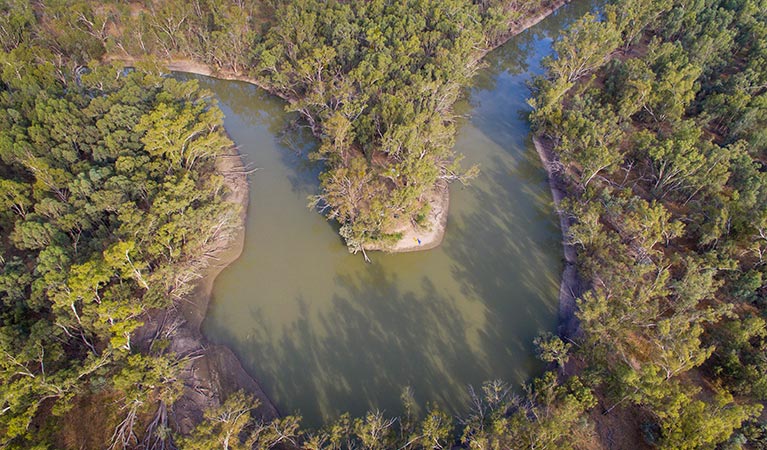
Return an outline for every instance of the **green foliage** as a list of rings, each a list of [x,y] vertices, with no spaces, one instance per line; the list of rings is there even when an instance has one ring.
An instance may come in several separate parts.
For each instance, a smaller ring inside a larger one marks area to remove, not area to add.
[[[273,2],[206,0],[192,2],[150,0],[135,8],[119,1],[98,3],[81,0],[46,0],[37,24],[30,7],[15,3],[3,9],[8,50],[17,49],[27,39],[38,39],[57,56],[83,64],[106,55],[129,58],[150,55],[168,60],[181,59],[204,64],[226,74],[252,77],[289,101],[291,110],[299,112],[322,142],[315,157],[325,160],[327,170],[322,179],[322,193],[315,199],[324,212],[342,225],[343,236],[353,252],[372,242],[396,241],[398,236],[390,231],[403,223],[416,221],[437,183],[458,180],[463,182],[476,175],[476,167],[463,171],[452,149],[455,132],[451,107],[471,79],[480,58],[488,48],[501,42],[518,20],[548,4],[540,0],[529,2],[412,0],[404,2],[348,2],[308,0]],[[216,118],[199,117],[207,113],[188,105],[189,110],[176,110],[162,103],[152,115],[146,116],[136,131],[167,130],[167,135],[155,136],[149,131],[144,138],[146,147],[167,153],[173,164],[189,165],[218,144],[197,139],[197,146],[187,148],[185,137],[167,126],[170,119],[180,127],[188,126],[184,119],[216,123]],[[350,176],[347,171],[361,159],[366,163],[365,176]],[[99,77],[99,84],[108,84],[106,77]],[[357,196],[362,191],[374,201]],[[113,152],[119,142],[105,150]]]
[[[767,349],[767,330],[765,322],[761,317],[750,316],[725,322],[716,331],[716,341],[719,345],[711,362],[715,373],[725,381],[732,391],[740,395],[747,395],[763,400],[767,397],[767,361],[764,354]]]
[[[475,6],[465,1],[355,2],[351,3],[305,0],[281,3],[276,13],[277,19],[256,48],[256,76],[266,79],[271,89],[289,100],[291,110],[298,111],[322,140],[315,157],[326,162],[326,170],[321,178],[322,192],[314,201],[330,218],[341,223],[343,236],[352,251],[360,250],[366,243],[387,239],[394,224],[415,219],[425,204],[424,199],[439,180],[465,179],[466,175],[455,166],[456,158],[451,149],[455,132],[451,110],[452,105],[473,74],[484,40],[481,24],[474,19],[480,14]]]
[[[550,333],[545,333],[535,338],[533,341],[538,350],[538,356],[542,361],[550,363],[556,363],[560,370],[564,370],[564,366],[569,358],[569,353],[572,347],[571,343],[563,341],[561,338]]]
[[[0,247],[0,431],[4,448],[46,446],[46,434],[32,431],[42,417],[62,417],[76,396],[108,390],[117,394],[125,418],[113,439],[124,446],[136,445],[136,417],[170,406],[180,393],[179,372],[183,359],[136,354],[131,339],[146,308],[166,306],[188,293],[212,243],[227,239],[238,213],[222,201],[226,191],[213,161],[230,143],[221,129],[222,114],[198,85],[162,78],[157,61],[145,61],[131,74],[119,66],[90,62],[108,55],[145,55],[204,63],[224,73],[254,77],[285,99],[321,139],[314,158],[325,161],[321,192],[311,203],[341,225],[341,233],[352,251],[399,237],[389,231],[404,221],[422,221],[428,205],[424,200],[437,183],[470,178],[451,149],[455,133],[451,107],[472,76],[485,50],[503,40],[510,27],[546,2],[427,0],[350,2],[309,0],[262,2],[207,0],[188,2],[149,0],[136,12],[123,2],[48,0],[36,3],[11,1],[0,4],[0,227],[4,231]],[[488,383],[473,398],[474,409],[463,425],[463,444],[471,448],[573,448],[592,437],[584,413],[597,403],[591,388],[604,389],[608,400],[644,410],[662,448],[712,448],[720,444],[763,443],[765,432],[755,419],[765,395],[764,258],[767,254],[767,92],[767,19],[764,6],[754,0],[621,0],[575,22],[554,42],[554,57],[545,60],[547,74],[533,82],[533,129],[555,141],[563,179],[574,188],[564,208],[574,219],[567,240],[578,247],[580,273],[591,284],[577,302],[583,337],[571,343],[549,335],[536,340],[541,358],[562,368],[573,353],[599,375],[592,387],[576,376],[561,380],[551,371],[516,398],[503,383]],[[375,411],[355,420],[345,416],[310,436],[300,430],[300,418],[289,416],[266,424],[250,417],[256,403],[239,392],[209,414],[191,436],[177,440],[182,448],[270,448],[292,444],[314,449],[450,448],[454,421],[434,406],[419,420],[414,407],[399,421]]]
[[[593,96],[589,95],[585,98],[576,98],[574,107],[563,112],[562,122],[557,125],[556,133],[560,136],[560,143],[558,148],[563,162],[578,165],[580,170],[579,184],[584,188],[603,171],[609,171],[623,159],[618,147],[624,136],[624,132],[621,128],[618,117],[609,110],[594,102]]]
[[[473,413],[468,417],[462,440],[469,449],[500,448],[554,448],[571,449],[586,443],[591,439],[588,421],[585,416],[585,411],[596,405],[596,399],[591,390],[582,383],[578,377],[572,377],[563,384],[558,381],[552,372],[547,372],[544,376],[525,388],[527,394],[523,397],[509,396],[509,387],[495,381],[484,385],[482,397],[475,396]]]
[[[732,434],[759,413],[764,395],[764,278],[766,189],[764,170],[765,142],[761,132],[765,66],[756,67],[754,61],[760,61],[766,16],[754,2],[706,0],[691,2],[625,0],[606,7],[603,18],[587,15],[554,43],[558,58],[547,62],[548,74],[535,81],[532,120],[535,130],[553,141],[562,166],[560,171],[572,194],[564,206],[575,222],[569,229],[569,241],[577,247],[580,273],[590,284],[577,302],[583,336],[578,353],[599,376],[604,390],[613,403],[606,412],[625,402],[653,417],[646,430],[660,448],[713,448],[729,440],[734,449],[746,434]],[[617,44],[611,39],[614,32],[621,36]]]
[[[677,393],[667,400],[669,404],[664,409],[664,414],[660,417],[663,425],[661,429],[662,437],[660,448],[665,449],[689,449],[712,448],[728,439],[733,431],[741,427],[742,423],[749,419],[754,419],[762,411],[762,405],[754,405],[742,406],[733,402],[732,396],[720,392],[709,402],[694,399],[683,393]]]
[[[205,419],[192,433],[178,440],[179,447],[186,450],[205,450],[215,448],[226,450],[246,449],[251,447],[245,445],[241,439],[241,434],[251,420],[250,411],[258,407],[258,401],[245,395],[241,390],[228,397],[224,403],[217,408],[205,411]]]
[[[599,20],[594,14],[587,14],[567,28],[553,46],[554,56],[544,63],[553,77],[572,83],[604,64],[609,56],[621,43],[619,30],[613,21]]]
[[[181,83],[137,71],[126,73],[120,66],[101,66],[77,79],[53,75],[50,64],[38,64],[36,58],[46,58],[46,51],[21,45],[0,56],[17,70],[4,70],[0,76],[4,109],[0,117],[0,174],[1,226],[5,233],[0,262],[0,289],[3,293],[0,326],[0,395],[1,403],[0,428],[7,444],[32,446],[38,439],[30,426],[40,412],[62,415],[73,396],[99,389],[96,380],[111,376],[113,390],[124,393],[129,419],[159,401],[171,404],[179,394],[175,379],[176,363],[162,358],[132,355],[131,337],[147,308],[167,305],[191,289],[190,281],[205,263],[202,257],[215,239],[227,239],[235,224],[236,213],[224,202],[220,177],[214,175],[214,158],[232,145],[221,129],[221,113],[195,83]],[[76,9],[69,11],[51,6],[60,21],[80,12]],[[126,443],[132,439],[126,427]]]
[[[5,51],[8,52],[19,46],[24,42],[29,42],[31,31],[35,22],[34,13],[30,4],[22,0],[18,1],[7,1],[0,5],[0,41]]]

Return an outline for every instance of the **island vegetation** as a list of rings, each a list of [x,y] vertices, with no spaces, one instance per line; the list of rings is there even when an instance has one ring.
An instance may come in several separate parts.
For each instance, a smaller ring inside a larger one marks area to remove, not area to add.
[[[137,331],[150,319],[147,311],[175,307],[188,296],[212,252],[228,241],[239,224],[237,207],[225,201],[229,191],[215,165],[232,147],[221,126],[222,116],[211,97],[193,82],[184,83],[165,77],[161,61],[189,60],[214,67],[216,71],[246,76],[284,97],[323,141],[316,156],[327,161],[322,193],[316,200],[339,222],[351,248],[391,238],[384,229],[397,220],[423,219],[426,207],[422,197],[442,180],[463,179],[451,150],[454,131],[450,108],[476,66],[479,56],[518,20],[548,4],[512,5],[432,2],[347,4],[312,2],[98,2],[57,0],[36,2],[8,1],[0,5],[2,116],[0,140],[2,188],[2,368],[0,430],[4,448],[102,447],[119,448],[205,445],[200,433],[213,433],[235,446],[240,434],[227,434],[227,420],[246,425],[248,413],[229,414],[246,400],[237,394],[187,440],[174,438],[168,416],[185,387],[181,372],[195,356],[170,353],[174,327],[162,328],[147,342],[136,342]],[[288,417],[264,424],[253,446],[268,447],[296,439],[298,418]],[[300,22],[307,35],[279,36]],[[349,109],[347,137],[341,138],[339,124]],[[346,21],[349,35],[333,35],[340,20]],[[409,48],[399,48],[398,33],[407,31]],[[448,440],[446,419],[434,432]],[[270,61],[279,61],[282,78],[270,70]],[[456,53],[474,59],[469,65],[452,57]],[[352,177],[351,191],[339,191]],[[131,69],[116,61],[123,59],[131,60]],[[329,90],[325,93],[311,92],[315,86]],[[375,427],[375,414],[365,420]],[[393,71],[395,58],[402,72]],[[322,50],[308,45],[322,42]]]
[[[196,429],[181,436],[167,417],[184,388],[179,372],[189,359],[167,351],[172,334],[158,336],[139,351],[132,338],[151,308],[168,308],[187,296],[213,248],[231,238],[240,217],[214,164],[233,146],[222,129],[222,114],[209,94],[193,83],[165,78],[159,60],[191,60],[252,79],[283,98],[321,140],[314,157],[326,164],[316,205],[338,223],[351,250],[398,237],[389,232],[398,221],[420,221],[428,207],[424,197],[442,181],[465,180],[474,171],[461,169],[451,147],[455,132],[451,108],[487,50],[503,41],[514,24],[551,4],[490,1],[321,2],[317,0],[97,2],[46,0],[37,2],[7,1],[0,4],[0,230],[0,351],[0,447],[14,449],[67,447],[66,433],[87,433],[94,448],[217,448],[396,449],[608,448],[620,434],[619,446],[674,449],[767,447],[767,426],[759,416],[767,391],[765,258],[767,254],[767,163],[764,104],[767,93],[767,7],[758,0],[619,0],[573,23],[556,41],[544,75],[533,83],[531,123],[542,147],[553,156],[548,169],[567,197],[560,208],[570,224],[566,240],[575,247],[582,288],[577,294],[577,331],[567,336],[542,335],[536,342],[540,356],[552,368],[518,393],[502,382],[488,382],[472,395],[472,410],[457,419],[431,405],[421,412],[407,389],[403,394],[406,413],[395,419],[374,411],[361,418],[342,417],[320,430],[303,430],[296,415],[265,421],[253,414],[258,402],[239,392],[209,409]],[[98,406],[99,424],[77,423],[86,404]],[[116,56],[141,60],[131,69],[104,61]]]

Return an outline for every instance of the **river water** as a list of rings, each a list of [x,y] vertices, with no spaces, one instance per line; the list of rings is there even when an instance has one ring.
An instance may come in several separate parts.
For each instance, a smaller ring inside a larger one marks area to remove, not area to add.
[[[419,403],[435,402],[455,414],[466,410],[467,386],[498,378],[517,386],[543,369],[533,356],[532,340],[539,332],[555,330],[562,257],[559,229],[545,175],[530,141],[525,100],[530,94],[525,82],[540,71],[540,58],[550,53],[551,40],[566,22],[583,13],[591,4],[576,1],[487,56],[487,65],[456,110],[461,114],[456,150],[466,156],[466,165],[478,163],[482,173],[469,187],[451,185],[451,202],[446,237],[439,249],[409,254],[371,254],[373,264],[365,264],[361,255],[350,255],[337,234],[338,228],[307,207],[307,197],[317,192],[319,167],[304,156],[315,142],[304,133],[285,130],[294,117],[284,113],[284,103],[253,86],[239,82],[193,77],[216,95],[226,116],[225,126],[249,165],[261,169],[250,176],[250,196],[244,254],[216,279],[212,302],[202,330],[210,340],[230,346],[284,414],[299,412],[307,425],[316,426],[346,411],[358,416],[374,406],[394,415],[400,413],[400,392],[409,385]]]

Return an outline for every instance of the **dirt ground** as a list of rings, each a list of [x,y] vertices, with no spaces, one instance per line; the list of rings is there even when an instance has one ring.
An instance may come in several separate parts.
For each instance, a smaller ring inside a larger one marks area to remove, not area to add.
[[[379,244],[365,246],[366,251],[383,251],[392,253],[422,251],[432,249],[440,245],[446,232],[449,204],[449,190],[446,183],[438,183],[429,195],[427,201],[430,206],[430,210],[423,226],[410,222],[405,223],[391,231],[395,233],[402,233],[402,238],[394,244]]]
[[[215,279],[221,271],[240,256],[244,242],[244,228],[248,202],[248,181],[239,155],[234,147],[230,153],[219,158],[216,163],[217,171],[223,175],[230,192],[227,201],[239,205],[240,227],[233,240],[222,240],[215,245],[210,263],[203,273],[193,293],[184,301],[178,303],[176,308],[151,312],[143,327],[137,331],[134,341],[137,345],[147,347],[162,326],[177,326],[170,339],[169,350],[179,355],[192,355],[194,358],[182,375],[185,388],[182,396],[175,404],[171,416],[177,429],[183,432],[188,432],[203,419],[203,414],[206,409],[217,406],[233,392],[244,390],[259,400],[260,406],[254,414],[266,420],[279,416],[278,410],[265,394],[260,384],[243,369],[237,357],[228,347],[209,343],[199,328],[206,315]]]

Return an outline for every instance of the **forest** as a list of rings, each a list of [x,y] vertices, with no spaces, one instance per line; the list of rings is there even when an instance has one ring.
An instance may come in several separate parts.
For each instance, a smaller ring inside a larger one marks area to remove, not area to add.
[[[431,405],[421,412],[407,390],[402,398],[407,414],[390,418],[375,410],[358,419],[345,415],[320,430],[304,430],[298,415],[264,421],[255,415],[256,400],[239,392],[209,410],[196,428],[183,436],[166,417],[185,387],[179,373],[189,360],[167,351],[169,335],[140,350],[132,338],[151,309],[173,307],[190,293],[213,248],[232,239],[239,217],[215,163],[232,149],[215,100],[195,83],[165,78],[162,61],[190,59],[221,72],[247,76],[281,97],[321,141],[313,158],[323,161],[322,191],[311,203],[338,224],[350,250],[398,238],[389,232],[398,221],[417,220],[425,214],[424,196],[441,182],[467,181],[477,170],[463,167],[452,149],[455,127],[452,107],[488,50],[499,44],[521,19],[552,5],[542,2],[427,0],[351,2],[310,0],[97,2],[69,0],[0,1],[0,201],[0,350],[0,447],[11,449],[66,448],[64,433],[74,433],[83,404],[99,405],[106,439],[98,448],[198,448],[415,449],[608,448],[612,445],[669,449],[767,448],[767,427],[760,415],[767,391],[767,286],[767,165],[765,100],[767,96],[767,4],[759,0],[618,0],[562,29],[544,73],[532,83],[530,122],[542,145],[556,157],[549,168],[568,197],[560,207],[571,223],[566,240],[578,251],[577,333],[565,336],[545,334],[536,339],[540,357],[551,369],[519,390],[495,380],[473,392],[471,410],[456,418]]]
[[[136,350],[131,339],[148,309],[169,307],[189,294],[210,250],[220,241],[228,241],[237,223],[238,212],[222,199],[226,192],[222,177],[214,169],[214,160],[233,146],[222,128],[222,115],[209,95],[192,82],[183,83],[145,71],[107,65],[79,69],[71,76],[52,63],[56,57],[45,48],[20,46],[2,54],[0,152],[2,252],[0,256],[0,295],[2,299],[0,378],[2,406],[0,417],[4,448],[41,448],[60,423],[67,419],[75,402],[84,401],[109,404],[104,413],[124,418],[114,433],[117,443],[147,405],[171,404],[179,393],[178,371],[185,361],[165,351],[160,341],[145,354]]]
[[[764,134],[765,64],[765,4],[752,0],[679,2],[660,0],[643,0],[608,5],[601,16],[587,15],[572,25],[554,46],[555,57],[547,62],[548,74],[535,82],[531,119],[535,131],[558,156],[554,169],[570,195],[562,210],[572,222],[567,240],[578,249],[578,270],[587,287],[578,300],[577,314],[580,324],[576,355],[586,366],[592,388],[599,393],[603,416],[615,414],[641,418],[636,425],[645,442],[664,448],[765,448],[765,426],[759,415],[765,399],[765,259],[765,228],[767,217],[767,172]]]

